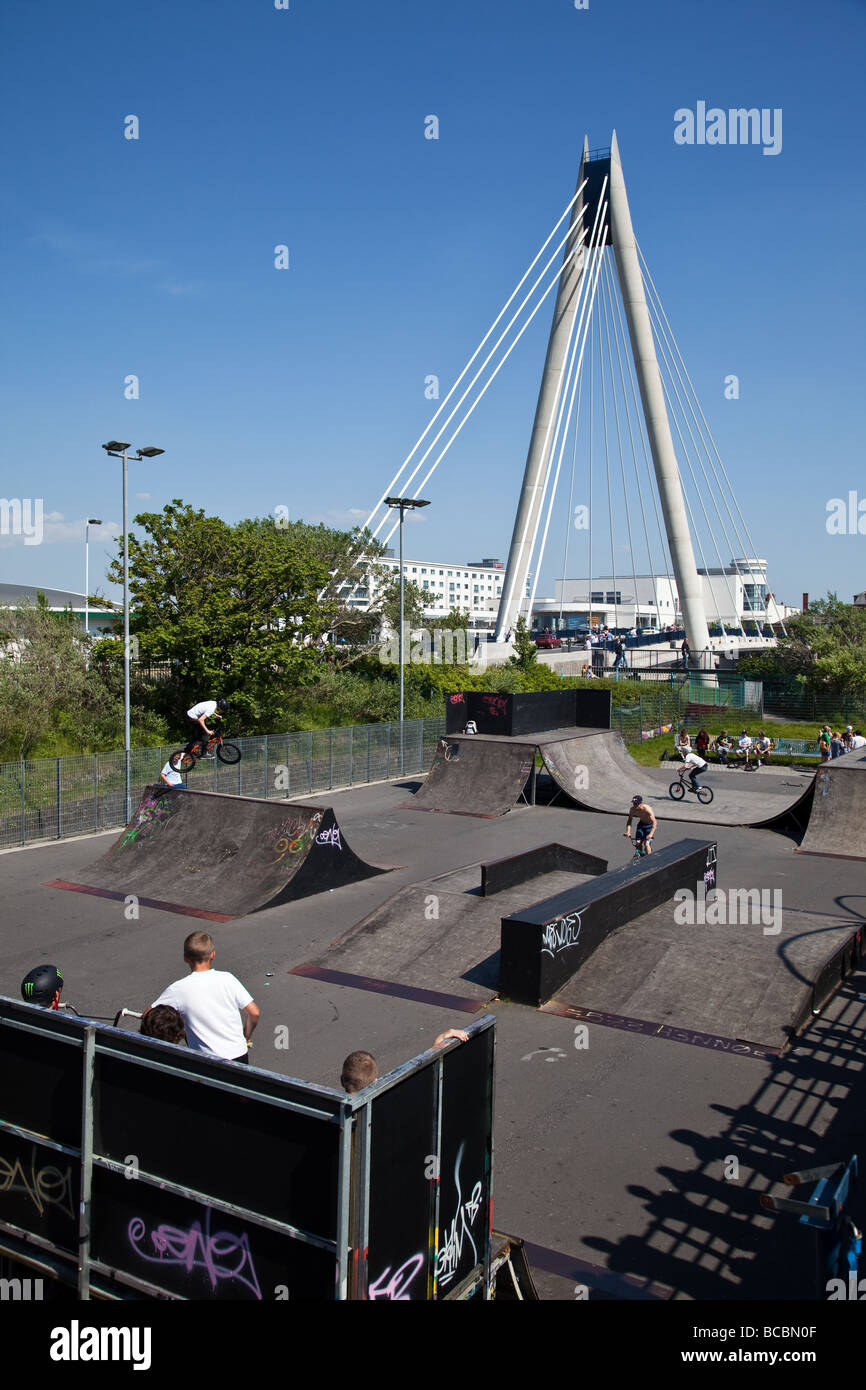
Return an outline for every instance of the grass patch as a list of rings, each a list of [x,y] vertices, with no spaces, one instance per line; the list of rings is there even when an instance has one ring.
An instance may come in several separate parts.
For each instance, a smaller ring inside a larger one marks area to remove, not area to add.
[[[755,738],[763,731],[774,741],[782,738],[808,741],[814,745],[817,752],[817,740],[821,721],[772,723],[768,725],[752,717],[741,719],[728,720],[726,725],[721,721],[711,721],[714,727],[707,729],[714,738],[724,726],[735,743],[743,727],[749,735]],[[628,751],[639,765],[649,767],[656,766],[674,750],[675,736],[681,725],[670,733],[648,740],[631,741],[627,743]],[[818,763],[818,759],[795,757],[792,764],[790,755],[774,754],[770,761],[784,765],[815,767]],[[693,739],[696,732],[702,725],[689,720],[689,731]]]

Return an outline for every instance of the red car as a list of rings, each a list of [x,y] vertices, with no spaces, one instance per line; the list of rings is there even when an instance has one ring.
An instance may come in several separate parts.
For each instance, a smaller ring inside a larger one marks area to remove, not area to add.
[[[555,634],[549,633],[543,633],[535,639],[535,645],[540,649],[560,649],[562,646],[562,642]]]

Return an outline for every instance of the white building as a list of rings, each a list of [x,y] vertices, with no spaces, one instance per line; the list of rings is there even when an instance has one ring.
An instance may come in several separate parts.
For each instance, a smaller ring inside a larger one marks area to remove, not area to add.
[[[555,582],[555,598],[536,601],[533,612],[533,628],[546,626],[577,627],[591,614],[592,622],[620,628],[659,628],[681,626],[682,618],[675,580],[666,576],[650,575],[619,575],[592,579],[569,579]],[[744,623],[779,624],[793,609],[777,603],[766,582],[766,560],[754,557],[733,559],[728,567],[698,570],[708,625],[738,628]]]
[[[505,573],[505,565],[495,558],[458,565],[452,562],[404,559],[403,570],[406,583],[413,582],[429,597],[424,608],[424,619],[435,620],[455,610],[468,611],[470,624],[477,627],[492,627],[498,610]],[[367,587],[359,587],[348,601],[350,606],[367,609],[376,599],[378,582],[372,578]],[[390,578],[399,579],[399,561],[390,554],[376,562]]]
[[[59,590],[42,585],[30,585],[0,582],[0,607],[16,608],[24,603],[34,604],[39,594],[43,595],[50,611],[57,613],[71,611],[83,629],[86,611],[88,631],[98,635],[112,629],[123,609],[107,600],[101,600],[95,604],[91,602],[86,610],[85,594],[74,591]]]

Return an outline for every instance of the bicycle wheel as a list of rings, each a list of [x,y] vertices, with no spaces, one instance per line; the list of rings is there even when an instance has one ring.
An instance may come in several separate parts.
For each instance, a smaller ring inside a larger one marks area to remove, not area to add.
[[[713,799],[713,790],[707,786],[701,786],[697,792],[698,800],[704,804],[710,804]]]
[[[196,761],[195,757],[192,753],[185,750],[179,750],[169,756],[169,765],[175,771],[181,773],[187,771],[193,767]]]
[[[671,797],[677,800],[681,800],[684,796],[685,792],[685,788],[681,781],[677,781],[669,785],[669,793]]]
[[[239,762],[242,756],[241,751],[236,745],[229,743],[222,743],[217,746],[216,751],[218,759],[225,764],[235,764]]]

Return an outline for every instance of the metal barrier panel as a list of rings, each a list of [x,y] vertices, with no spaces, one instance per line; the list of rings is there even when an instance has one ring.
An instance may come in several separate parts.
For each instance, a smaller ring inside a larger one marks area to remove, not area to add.
[[[494,1018],[473,1020],[467,1042],[423,1053],[354,1096],[0,997],[0,1048],[12,1064],[0,1069],[0,1254],[29,1257],[83,1297],[269,1300],[399,1299],[465,1296],[472,1289],[490,1293]]]

